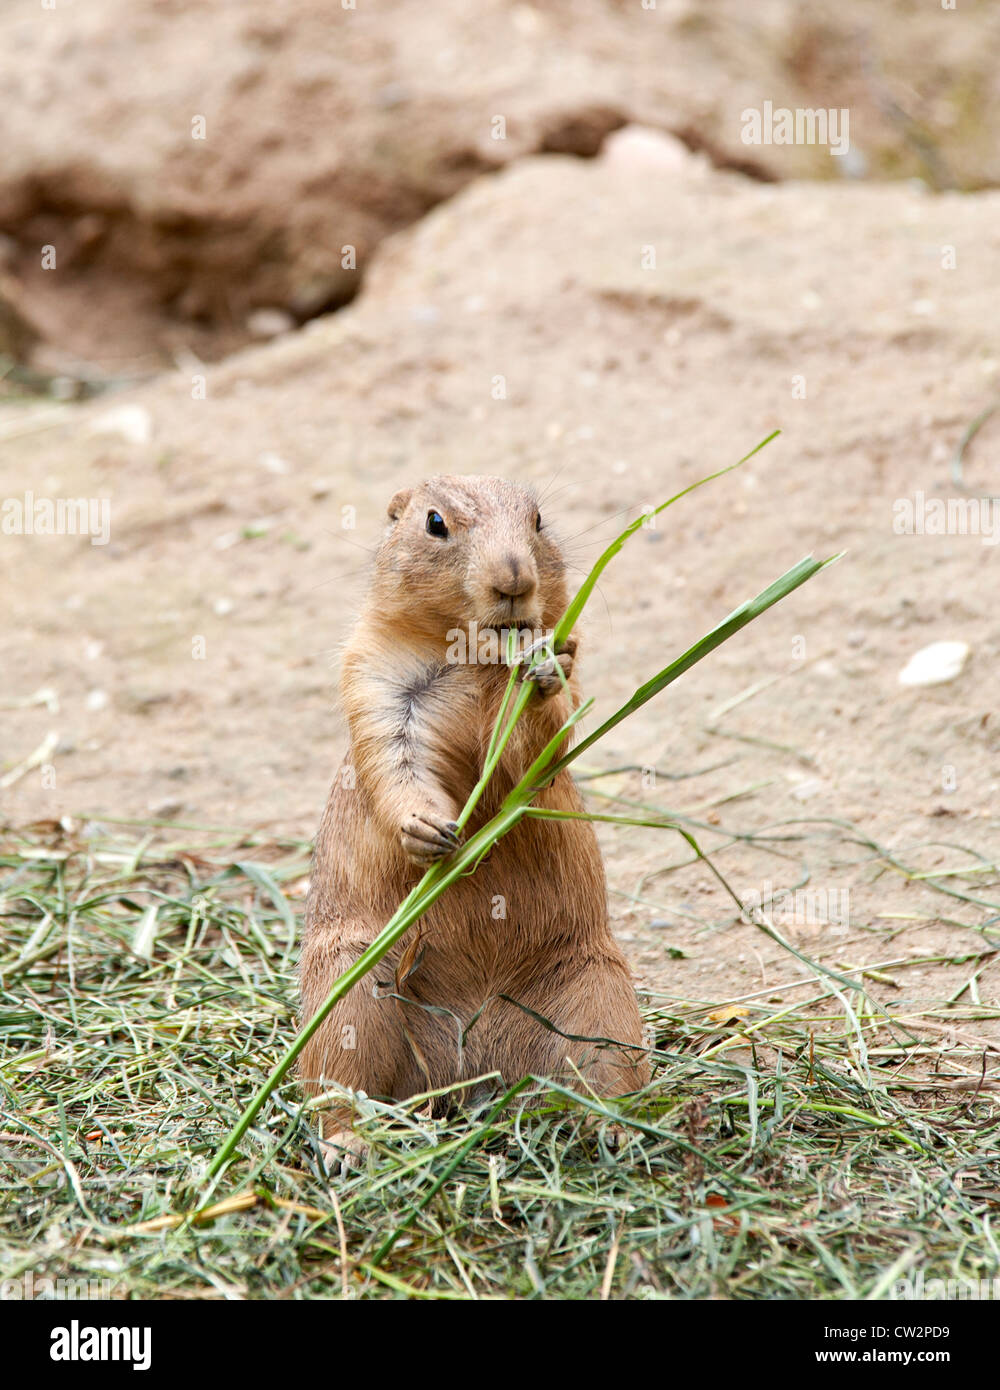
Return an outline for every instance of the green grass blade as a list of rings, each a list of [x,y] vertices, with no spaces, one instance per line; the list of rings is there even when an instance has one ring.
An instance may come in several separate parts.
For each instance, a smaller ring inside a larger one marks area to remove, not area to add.
[[[648,513],[644,513],[633,522],[609,545],[596,562],[557,624],[553,637],[554,644],[559,644],[571,633],[601,574],[611,560],[621,551],[627,540],[639,530],[651,515],[657,515],[691,492],[739,467],[753,457],[781,433],[775,430],[738,461],[702,478],[680,491]]]
[[[594,731],[544,772],[544,786],[584,751],[738,631],[824,568],[842,557],[838,554],[824,561],[806,557],[755,597],[735,610],[714,629],[637,690],[630,699]]]

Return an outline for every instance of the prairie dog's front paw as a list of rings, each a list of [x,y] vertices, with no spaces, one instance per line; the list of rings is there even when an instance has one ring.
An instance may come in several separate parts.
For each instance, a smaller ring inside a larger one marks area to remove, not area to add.
[[[529,671],[526,666],[521,679],[530,681],[536,685],[542,697],[547,698],[559,692],[572,673],[577,644],[577,639],[570,635],[558,649],[554,658],[550,655]],[[530,660],[530,652],[525,656]]]
[[[411,862],[425,868],[455,851],[461,843],[457,824],[429,806],[425,806],[411,812],[404,820],[400,832],[400,840],[404,851]]]

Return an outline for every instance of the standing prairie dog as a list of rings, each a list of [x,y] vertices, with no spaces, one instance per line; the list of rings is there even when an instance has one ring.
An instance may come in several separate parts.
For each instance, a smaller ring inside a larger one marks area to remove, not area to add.
[[[457,848],[457,817],[480,775],[509,674],[506,665],[456,660],[456,634],[529,628],[550,634],[567,603],[564,562],[529,490],[498,477],[439,476],[393,496],[367,602],[343,655],[341,690],[351,745],[334,783],[316,842],[301,964],[302,1020],[312,1018],[336,980],[370,944],[427,867]],[[497,843],[472,875],[457,878],[419,922],[420,950],[398,970],[412,931],[334,1009],[300,1055],[300,1074],[306,1090],[316,1095],[333,1083],[377,1097],[400,1099],[498,1070],[508,1085],[529,1073],[552,1076],[613,1096],[640,1088],[649,1078],[638,1008],[627,965],[608,925],[604,870],[591,823],[525,818]],[[467,827],[470,834],[496,813],[501,801],[578,704],[572,637],[557,657],[569,688],[550,661],[534,669],[535,690]],[[345,1164],[362,1152],[345,1105],[323,1115],[324,1135]],[[535,798],[538,806],[579,812],[583,805],[567,770]]]

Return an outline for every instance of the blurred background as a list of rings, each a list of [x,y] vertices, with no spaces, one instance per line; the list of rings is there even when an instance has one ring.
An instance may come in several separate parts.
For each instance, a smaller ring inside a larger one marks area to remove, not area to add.
[[[670,134],[719,168],[739,170],[752,180],[920,178],[932,190],[988,188],[999,182],[1000,14],[991,3],[846,0],[834,7],[785,0],[545,0],[541,3],[404,3],[400,0],[240,0],[66,0],[32,7],[7,1],[0,14],[4,155],[0,187],[0,284],[5,302],[0,347],[6,357],[85,374],[155,370],[186,349],[215,360],[240,345],[341,307],[357,294],[375,247],[477,178],[543,152],[595,157],[610,132],[635,122]],[[837,159],[818,143],[747,145],[739,113],[765,103],[788,109],[848,108],[853,129],[849,151]],[[38,252],[45,243],[59,248],[59,275],[46,274]],[[343,243],[356,247],[356,269],[342,266]]]
[[[680,503],[614,564],[587,616],[582,678],[601,715],[732,608],[808,552],[849,554],[601,744],[599,766],[662,769],[651,800],[726,840],[735,877],[750,889],[769,871],[729,830],[785,820],[857,826],[884,845],[925,846],[926,870],[955,851],[990,855],[997,828],[996,551],[980,534],[900,534],[893,526],[899,500],[984,496],[997,486],[997,285],[1000,280],[1000,11],[994,3],[845,0],[833,7],[788,0],[541,0],[537,3],[364,0],[62,0],[53,8],[7,2],[0,10],[0,498],[89,498],[111,508],[108,536],[18,534],[15,507],[0,539],[3,592],[0,813],[8,825],[164,822],[312,833],[345,742],[335,699],[336,650],[356,609],[390,495],[413,479],[438,471],[498,473],[534,483],[580,577],[623,519],[741,456],[776,427],[783,435],[741,471]],[[635,887],[663,864],[658,838],[616,829],[605,836],[618,931],[652,973],[666,957]],[[832,836],[802,848],[816,882],[854,888],[856,912],[873,915],[909,901],[902,883],[865,883],[857,838]],[[693,876],[678,930],[691,970],[756,970],[737,923],[727,960],[700,947],[683,914],[718,886]],[[964,644],[955,670],[932,685],[902,685],[898,676],[917,652],[938,640]],[[636,792],[635,772],[602,782],[605,794]]]

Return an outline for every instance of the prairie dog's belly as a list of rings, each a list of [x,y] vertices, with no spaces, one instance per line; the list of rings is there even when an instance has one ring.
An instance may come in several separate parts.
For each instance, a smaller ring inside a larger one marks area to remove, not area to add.
[[[606,929],[606,894],[603,863],[590,825],[534,820],[529,825],[521,824],[508,833],[481,862],[474,875],[456,879],[423,919],[443,939],[447,938],[456,951],[472,947],[478,952],[485,942],[495,943],[499,950],[528,957],[571,936],[578,942]]]

